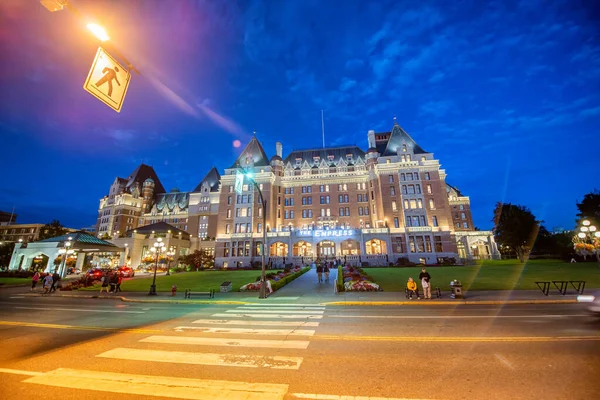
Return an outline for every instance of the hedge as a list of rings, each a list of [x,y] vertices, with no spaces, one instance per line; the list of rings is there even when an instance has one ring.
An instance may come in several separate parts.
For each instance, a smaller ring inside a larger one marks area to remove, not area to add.
[[[284,278],[278,281],[275,281],[271,280],[271,287],[273,291],[276,291],[287,284],[287,283],[291,282],[302,275],[307,272],[312,268],[310,267],[305,267],[299,271]]]
[[[337,291],[339,292],[343,292],[345,291],[343,277],[343,268],[342,266],[338,266],[337,286]]]

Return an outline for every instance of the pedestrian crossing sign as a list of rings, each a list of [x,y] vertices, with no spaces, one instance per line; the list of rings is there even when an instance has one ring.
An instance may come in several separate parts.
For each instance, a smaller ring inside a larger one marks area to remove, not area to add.
[[[114,58],[101,47],[99,47],[95,58],[87,78],[83,87],[88,92],[116,111],[120,113],[129,84],[131,77],[130,72],[125,68]]]

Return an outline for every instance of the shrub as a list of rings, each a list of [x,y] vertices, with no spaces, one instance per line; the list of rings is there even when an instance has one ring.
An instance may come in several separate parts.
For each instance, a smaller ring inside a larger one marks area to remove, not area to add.
[[[28,278],[33,277],[34,273],[34,271],[26,270],[8,270],[10,271],[6,271],[0,272],[0,277],[5,277],[24,278]]]
[[[409,259],[405,257],[401,257],[397,260],[396,264],[401,267],[412,267],[416,265],[416,264],[410,261],[409,260]]]
[[[346,291],[344,289],[343,272],[343,268],[342,266],[338,266],[337,286],[337,290],[338,292],[342,292]]]

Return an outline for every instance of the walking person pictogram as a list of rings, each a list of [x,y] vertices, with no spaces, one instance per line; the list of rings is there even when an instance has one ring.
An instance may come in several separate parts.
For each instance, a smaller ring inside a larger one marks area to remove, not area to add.
[[[116,66],[113,68],[105,67],[102,72],[105,75],[94,84],[98,88],[105,83],[108,83],[108,96],[111,97],[113,88],[112,83],[113,78],[120,87],[121,85],[117,77],[117,72],[119,72],[119,68]]]

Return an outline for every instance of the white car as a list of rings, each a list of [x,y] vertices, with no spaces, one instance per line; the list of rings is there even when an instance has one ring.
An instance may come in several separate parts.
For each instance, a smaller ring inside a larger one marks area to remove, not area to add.
[[[581,295],[577,296],[577,301],[580,303],[587,303],[587,310],[591,313],[600,316],[600,291],[597,291],[592,294],[588,295]]]

